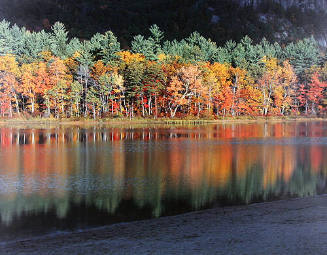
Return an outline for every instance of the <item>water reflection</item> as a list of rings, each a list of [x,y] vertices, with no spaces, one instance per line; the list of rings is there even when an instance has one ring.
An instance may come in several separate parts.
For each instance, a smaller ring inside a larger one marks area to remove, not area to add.
[[[102,127],[88,128],[75,127],[39,129],[0,128],[0,213],[1,219],[0,230],[4,231],[10,228],[18,229],[35,224],[54,227],[66,228],[70,224],[74,227],[161,216],[212,206],[214,204],[238,204],[284,197],[311,195],[326,192],[327,142],[327,122],[287,122],[269,124],[265,123],[251,124],[212,125],[197,127],[181,127],[109,128]]]

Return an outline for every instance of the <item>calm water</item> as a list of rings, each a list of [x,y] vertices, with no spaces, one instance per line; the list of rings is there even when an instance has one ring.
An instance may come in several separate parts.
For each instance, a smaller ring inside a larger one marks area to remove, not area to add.
[[[211,125],[195,127],[183,127],[161,126],[142,128],[107,128],[101,127],[91,128],[71,127],[30,129],[0,128],[0,239],[4,240],[13,236],[38,234],[46,232],[75,229],[140,219],[169,215],[221,205],[243,204],[260,201],[327,193],[327,122],[287,122],[277,123]]]

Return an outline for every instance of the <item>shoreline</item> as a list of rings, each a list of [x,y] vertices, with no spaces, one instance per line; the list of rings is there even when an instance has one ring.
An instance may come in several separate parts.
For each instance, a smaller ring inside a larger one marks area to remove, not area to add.
[[[283,122],[289,122],[322,121],[327,121],[327,118],[306,118],[302,117],[294,118],[277,118],[273,117],[269,118],[261,117],[263,118],[242,118],[238,119],[234,118],[218,119],[214,120],[206,119],[131,119],[133,120],[125,119],[104,119],[94,120],[90,119],[82,120],[58,119],[60,120],[52,119],[20,119],[0,120],[0,126],[29,125],[39,125],[72,126],[90,126],[103,125],[107,126],[128,125],[192,125],[215,124],[233,124],[235,123],[240,124],[244,123]]]
[[[0,254],[117,254],[327,254],[327,194],[312,197],[300,198],[253,204],[245,206],[221,207],[154,219],[122,223],[74,232],[53,234],[22,240],[14,240],[7,243],[0,243]]]

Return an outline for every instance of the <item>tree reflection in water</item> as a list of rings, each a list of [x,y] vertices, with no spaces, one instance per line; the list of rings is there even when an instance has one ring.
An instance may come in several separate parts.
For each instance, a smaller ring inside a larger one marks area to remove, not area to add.
[[[0,205],[1,225],[3,229],[17,226],[26,226],[26,221],[39,217],[56,227],[62,222],[59,228],[93,225],[168,215],[217,205],[234,204],[242,204],[279,198],[311,195],[326,192],[327,159],[323,156],[327,151],[327,122],[279,122],[275,123],[210,125],[194,127],[154,126],[139,128],[126,128],[98,127],[92,128],[70,127],[36,129],[0,128]]]

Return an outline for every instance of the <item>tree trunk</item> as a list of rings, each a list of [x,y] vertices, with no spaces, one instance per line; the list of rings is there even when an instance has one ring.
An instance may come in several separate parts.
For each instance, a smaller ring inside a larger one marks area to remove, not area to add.
[[[80,116],[79,111],[79,103],[77,101],[76,106],[76,111],[78,118]]]
[[[158,116],[158,112],[157,101],[157,97],[155,93],[155,117],[157,120]]]
[[[10,101],[9,114],[10,118],[14,117],[13,116],[12,104]]]
[[[32,115],[34,113],[35,109],[35,101],[34,103],[35,100],[33,96],[31,100],[32,106]]]
[[[178,109],[180,106],[179,104],[178,106],[177,106],[173,109],[172,107],[171,109],[171,117],[174,118]]]
[[[50,103],[48,98],[47,100],[47,114],[49,118],[51,113],[50,107]]]
[[[209,89],[209,93],[208,108],[208,113],[210,116],[211,112],[211,106],[212,102],[211,93],[211,86]]]
[[[146,116],[145,115],[145,113],[144,100],[142,95],[142,102],[141,100],[142,104],[142,117]]]
[[[150,94],[148,101],[149,103],[148,102],[149,108],[149,110],[148,115],[152,115],[152,98]]]
[[[15,93],[15,97],[16,109],[17,114],[20,115],[19,105],[17,96]]]
[[[93,118],[95,121],[96,118],[96,114],[95,105],[93,102]]]
[[[85,96],[84,105],[84,116],[86,119],[88,111],[87,106],[87,93],[88,87],[87,89],[88,85],[88,80],[86,77],[85,81],[84,92]]]

